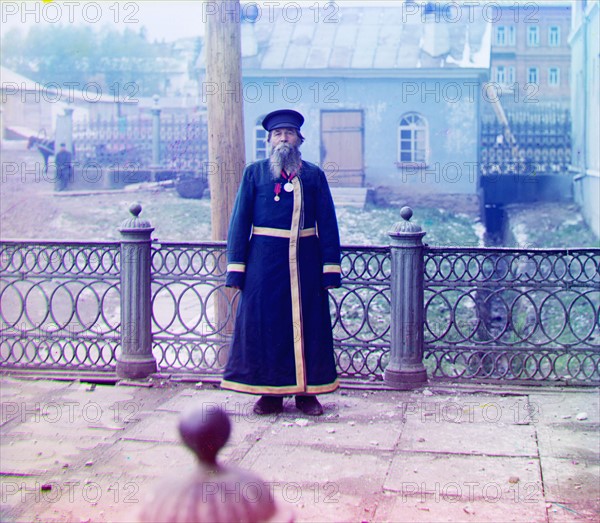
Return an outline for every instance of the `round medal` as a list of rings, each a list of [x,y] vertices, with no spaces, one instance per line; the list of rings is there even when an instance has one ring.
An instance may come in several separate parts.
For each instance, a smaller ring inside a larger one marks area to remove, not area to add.
[[[274,197],[274,201],[278,202],[280,199],[279,195],[277,195]]]
[[[289,193],[293,191],[293,187],[292,183],[288,182],[284,185],[284,190]]]

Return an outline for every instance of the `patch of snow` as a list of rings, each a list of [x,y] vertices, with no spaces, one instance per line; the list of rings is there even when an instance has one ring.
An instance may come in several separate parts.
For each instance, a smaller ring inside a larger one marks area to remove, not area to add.
[[[513,227],[512,232],[518,245],[528,245],[528,236],[526,232],[526,226],[522,223],[518,223]]]

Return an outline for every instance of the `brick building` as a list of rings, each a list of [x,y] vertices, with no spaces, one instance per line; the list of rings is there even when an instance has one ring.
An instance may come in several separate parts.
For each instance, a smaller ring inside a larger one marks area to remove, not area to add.
[[[570,78],[571,56],[568,38],[571,28],[571,2],[558,0],[523,3],[502,4],[489,15],[493,18],[492,52],[491,59],[491,81],[497,83],[501,87],[503,104],[542,103],[550,103],[568,107],[570,100]]]

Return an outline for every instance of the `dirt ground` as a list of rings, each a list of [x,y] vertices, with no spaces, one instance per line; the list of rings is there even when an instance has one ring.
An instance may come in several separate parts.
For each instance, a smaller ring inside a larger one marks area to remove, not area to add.
[[[142,204],[142,218],[152,216],[152,223],[162,224],[153,232],[153,237],[167,238],[172,241],[197,241],[210,240],[210,204],[208,200],[187,200],[179,197],[174,189],[148,188],[141,190],[125,190],[105,191],[99,181],[98,192],[81,193],[76,196],[68,191],[55,193],[52,169],[46,175],[40,153],[25,150],[25,144],[18,142],[5,142],[1,151],[2,161],[2,174],[0,186],[0,239],[103,241],[119,240],[118,228],[123,221],[131,217],[128,210],[132,203]]]
[[[41,155],[37,152],[27,151],[23,142],[6,142],[1,149],[1,159],[2,167],[0,187],[0,233],[3,239],[12,238],[29,238],[42,237],[43,224],[53,220],[60,214],[60,209],[57,205],[52,203],[53,185],[43,171],[43,163]]]
[[[206,200],[186,200],[178,197],[174,190],[152,189],[115,191],[77,196],[59,195],[55,193],[52,169],[46,175],[41,155],[35,151],[28,151],[24,142],[3,142],[1,151],[2,172],[0,186],[0,239],[59,240],[118,240],[118,225],[128,216],[127,209],[131,203],[141,203],[147,215],[164,227],[156,233],[173,241],[202,241],[210,238],[210,203]],[[600,243],[585,224],[577,206],[572,203],[531,203],[533,204],[507,206],[508,232],[505,243],[507,247],[528,248],[600,247]],[[476,222],[479,218],[479,202],[475,195],[466,196],[425,194],[410,195],[411,206],[435,208],[468,216]],[[399,205],[399,201],[384,201],[379,195],[390,191],[374,191],[370,206]]]
[[[518,248],[570,248],[585,247],[600,248],[600,241],[585,223],[579,208],[575,203],[537,202],[525,205],[513,205],[507,207],[508,227],[511,237],[506,241]]]

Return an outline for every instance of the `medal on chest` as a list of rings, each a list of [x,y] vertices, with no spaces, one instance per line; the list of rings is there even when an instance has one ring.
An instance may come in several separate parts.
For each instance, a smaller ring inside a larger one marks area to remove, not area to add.
[[[297,173],[293,171],[289,176],[284,171],[281,172],[282,177],[287,181],[283,185],[283,190],[288,193],[292,193],[294,189],[294,185],[290,182],[296,177]],[[282,198],[280,197],[282,186],[282,182],[276,182],[274,188],[275,197],[274,195],[274,201],[278,202]]]

